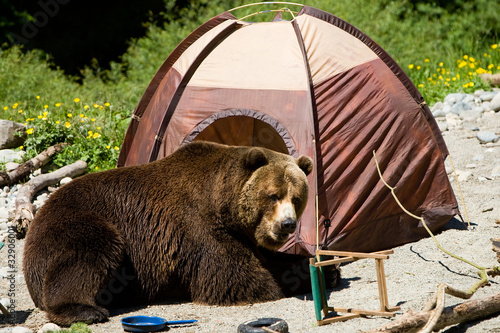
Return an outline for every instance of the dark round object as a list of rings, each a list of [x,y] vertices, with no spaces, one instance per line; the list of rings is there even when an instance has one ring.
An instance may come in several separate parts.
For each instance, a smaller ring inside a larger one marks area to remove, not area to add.
[[[264,327],[280,333],[288,333],[289,331],[288,324],[283,319],[275,318],[258,318],[260,319],[248,321],[239,325],[237,332],[240,333],[267,333],[262,327]]]

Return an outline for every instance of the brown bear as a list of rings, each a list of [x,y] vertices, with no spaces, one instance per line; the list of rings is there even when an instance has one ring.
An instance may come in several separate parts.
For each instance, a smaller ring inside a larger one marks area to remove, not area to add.
[[[166,158],[147,164],[114,169],[79,177],[56,191],[38,212],[28,231],[24,253],[24,275],[31,296],[36,306],[46,311],[51,321],[65,326],[80,320],[89,323],[105,321],[109,315],[107,308],[126,299],[137,302],[185,296],[197,303],[213,305],[231,305],[269,301],[310,290],[305,257],[276,252],[296,229],[297,221],[304,210],[308,195],[307,176],[313,167],[311,158],[304,156],[297,158],[259,147],[233,147],[205,142],[195,142],[184,146]]]

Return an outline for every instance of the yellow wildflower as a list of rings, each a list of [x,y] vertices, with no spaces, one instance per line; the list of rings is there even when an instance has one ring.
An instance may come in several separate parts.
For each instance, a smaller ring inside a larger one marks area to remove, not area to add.
[[[86,110],[90,107],[87,105],[85,105],[84,108]]]
[[[59,124],[60,124],[60,121],[58,120],[54,123]]]
[[[55,106],[57,107],[59,107],[63,104],[61,103],[56,103]]]
[[[48,105],[44,105],[44,109],[48,109]]]
[[[439,65],[439,67],[443,67],[444,63],[442,62],[440,62]]]
[[[95,170],[98,170],[98,166],[95,166]]]
[[[419,88],[423,88],[424,87],[424,83],[423,85],[422,83],[418,85]]]
[[[109,149],[112,147],[108,145],[107,144],[106,148]]]
[[[26,132],[28,135],[33,134],[34,129],[32,128],[30,128],[26,130]]]
[[[489,69],[491,69],[495,66],[493,64],[489,64],[487,67]]]
[[[74,101],[76,103],[77,103],[81,100],[79,98],[75,98]]]
[[[47,110],[46,112],[45,110],[43,113],[43,116],[47,116],[48,114]]]
[[[98,133],[94,133],[93,138],[95,139],[100,137],[101,135]]]
[[[36,98],[38,101],[40,98],[40,96],[37,95]]]
[[[414,68],[414,64],[410,64],[408,67],[409,69],[413,69]]]
[[[110,105],[110,103],[106,102],[104,105],[107,107],[111,106]]]
[[[498,44],[494,44],[492,45],[491,46],[492,49],[497,49],[498,48]]]
[[[42,119],[42,115],[38,115],[37,117],[38,119]]]
[[[71,118],[73,116],[72,113],[68,113],[67,116],[69,118]]]
[[[95,103],[93,104],[94,108],[98,108],[99,106],[99,105]]]
[[[67,128],[71,127],[71,124],[69,122],[65,122],[65,127]]]
[[[22,150],[24,149],[24,146],[20,146],[19,149]]]
[[[419,70],[421,69],[421,66],[417,66],[416,69]]]
[[[100,128],[99,126],[95,129],[100,130],[101,130],[101,126]]]
[[[463,61],[461,61],[458,65],[459,68],[461,68],[467,65],[467,62]]]
[[[18,103],[13,103],[15,104],[11,107],[14,109],[16,109],[18,105]]]
[[[82,114],[78,115],[82,118],[84,118],[84,114]]]
[[[423,61],[427,63],[430,62],[430,59],[427,58]]]
[[[119,147],[117,146],[114,147],[115,150],[119,150]]]
[[[8,107],[6,106],[5,105],[4,110],[8,110]]]
[[[91,121],[94,122],[95,122],[95,118],[91,118]]]
[[[18,112],[19,114],[23,113],[23,110],[21,108]]]
[[[93,134],[93,131],[90,131],[89,129],[88,134],[90,136],[94,135]]]

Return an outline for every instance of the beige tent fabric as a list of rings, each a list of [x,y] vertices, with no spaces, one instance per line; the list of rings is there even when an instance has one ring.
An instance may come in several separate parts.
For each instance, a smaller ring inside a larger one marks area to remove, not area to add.
[[[302,55],[296,35],[290,22],[285,21],[248,24],[236,31],[224,40],[206,57],[189,82],[189,86],[220,88],[290,90],[294,91],[307,90],[309,86],[309,82]]]
[[[317,84],[331,77],[339,74],[359,65],[379,58],[368,46],[345,31],[329,23],[309,15],[304,14],[297,17],[295,20],[300,28],[308,58],[311,73],[312,83]]]

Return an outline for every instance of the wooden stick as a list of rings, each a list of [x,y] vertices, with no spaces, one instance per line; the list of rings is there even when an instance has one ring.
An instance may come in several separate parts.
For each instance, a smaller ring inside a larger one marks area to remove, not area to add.
[[[442,312],[434,326],[433,330],[438,331],[446,327],[453,325],[486,317],[493,314],[500,312],[500,293],[499,293],[479,299],[470,300],[457,305],[444,308]],[[418,332],[429,320],[432,315],[432,311],[427,311],[417,312],[409,311],[395,321],[387,325],[364,333],[394,333],[398,332],[413,333]]]
[[[48,163],[56,153],[60,152],[67,144],[65,143],[59,143],[48,148],[39,154],[35,157],[26,162],[15,169],[9,172],[0,172],[0,186],[10,186],[19,182],[26,179],[32,172],[40,168],[44,165]]]
[[[17,225],[17,233],[20,238],[24,237],[30,223],[33,219],[36,211],[36,206],[32,202],[35,194],[39,191],[47,186],[57,184],[62,178],[69,177],[75,177],[84,173],[87,167],[87,163],[83,161],[78,161],[47,174],[40,175],[32,179],[20,188],[16,200],[16,211],[14,221]]]

